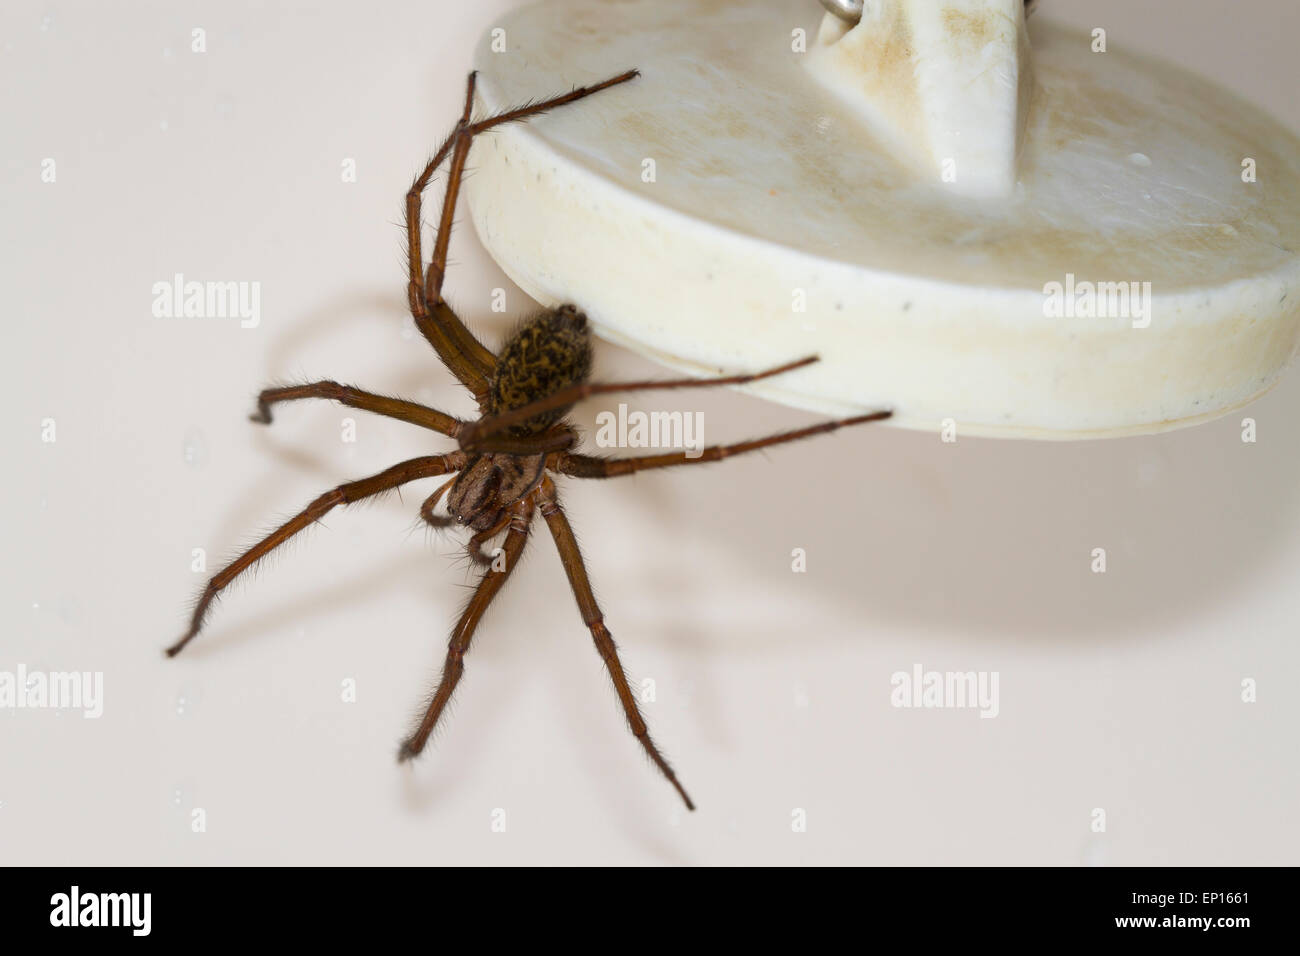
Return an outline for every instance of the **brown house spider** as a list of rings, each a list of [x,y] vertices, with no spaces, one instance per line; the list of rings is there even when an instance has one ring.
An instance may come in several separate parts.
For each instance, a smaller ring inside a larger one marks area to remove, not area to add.
[[[405,214],[409,264],[408,303],[416,325],[445,365],[476,398],[483,417],[466,422],[431,408],[328,381],[267,389],[261,393],[253,421],[269,424],[274,403],[320,397],[427,428],[458,441],[458,451],[405,461],[368,478],[345,483],[324,494],[217,573],[199,596],[186,634],[165,652],[174,657],[198,634],[213,601],[234,580],[278,546],[337,507],[371,497],[417,479],[459,473],[432,492],[420,508],[420,518],[436,528],[461,523],[474,531],[467,548],[475,562],[489,565],[451,635],[442,675],[425,713],[415,730],[400,746],[399,761],[421,753],[464,671],[463,660],[478,622],[514,568],[525,546],[535,511],[540,511],[555,541],[583,619],[608,670],[633,734],[692,811],[694,804],[651,739],[591,588],[573,532],[561,507],[551,473],[581,478],[608,478],[648,469],[707,462],[889,416],[887,411],[847,418],[732,445],[707,447],[695,458],[682,451],[615,460],[571,452],[578,435],[564,417],[577,401],[596,393],[749,383],[816,362],[813,356],[759,373],[710,378],[606,384],[588,384],[592,356],[590,332],[584,314],[569,304],[544,312],[523,323],[496,355],[479,342],[442,297],[452,218],[472,138],[503,123],[522,120],[638,77],[635,69],[599,84],[471,122],[476,74],[470,73],[462,118],[407,192]],[[421,268],[421,197],[436,169],[449,154],[451,158],[436,243],[427,273]],[[482,546],[504,532],[505,541],[496,561],[483,555]],[[434,507],[446,495],[448,517],[434,516]]]

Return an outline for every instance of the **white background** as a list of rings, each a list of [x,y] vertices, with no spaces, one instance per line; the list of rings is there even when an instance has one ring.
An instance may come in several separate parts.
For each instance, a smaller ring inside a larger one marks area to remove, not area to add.
[[[269,431],[246,421],[255,392],[269,380],[331,377],[469,414],[471,405],[405,318],[400,208],[409,178],[456,117],[473,42],[507,4],[14,3],[0,13],[5,324],[3,569],[0,667],[104,672],[104,717],[47,711],[0,711],[0,859],[14,863],[944,863],[1157,864],[1296,863],[1300,573],[1300,381],[1293,374],[1251,409],[1260,440],[1240,442],[1240,416],[1164,436],[1072,445],[959,440],[886,429],[862,430],[719,465],[562,488],[628,671],[657,683],[650,726],[701,808],[687,815],[634,743],[544,533],[478,632],[450,718],[414,769],[392,759],[439,668],[449,629],[473,579],[452,537],[433,539],[414,520],[428,481],[376,504],[334,513],[220,604],[206,633],[178,660],[163,660],[204,577],[190,571],[191,549],[206,548],[212,565],[326,488],[449,444],[411,427],[316,402],[283,409]],[[1300,21],[1295,2],[1045,2],[1039,15],[1108,29],[1111,43],[1179,59],[1300,127],[1294,44]],[[462,213],[448,288],[453,302],[491,342],[529,305],[484,254]],[[891,708],[889,675],[913,667],[1000,672],[1001,716]],[[180,272],[193,279],[260,281],[263,321],[153,319],[151,285]],[[815,419],[744,396],[701,392],[667,402],[633,397],[632,407],[703,410],[709,440],[739,439]],[[599,378],[663,374],[627,351],[601,346]],[[512,316],[491,314],[489,295],[506,287]],[[1092,548],[1108,549],[1108,573],[1090,573]],[[1259,702],[1240,702],[1242,678],[1258,680]],[[791,573],[791,549],[807,549],[808,573]],[[207,30],[207,53],[189,52],[193,27]],[[358,442],[340,441],[342,418],[356,418]],[[1090,832],[1092,808],[1106,809],[1107,833]],[[356,159],[358,183],[340,182],[341,162]],[[44,158],[57,160],[57,182],[40,182]],[[56,419],[57,442],[40,441],[44,418]],[[807,833],[791,832],[795,807],[807,811]],[[206,833],[191,832],[192,809],[206,811]],[[358,702],[341,702],[344,680],[356,680]],[[576,414],[589,432],[599,402]]]

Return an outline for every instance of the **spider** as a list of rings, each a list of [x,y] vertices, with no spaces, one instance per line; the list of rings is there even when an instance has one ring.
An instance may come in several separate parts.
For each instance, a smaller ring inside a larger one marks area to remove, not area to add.
[[[474,121],[475,73],[469,75],[462,118],[413,183],[404,200],[409,267],[408,304],[416,325],[442,362],[476,398],[482,417],[469,422],[428,407],[328,380],[262,390],[252,421],[269,424],[275,404],[316,397],[414,424],[456,440],[459,449],[444,454],[415,458],[326,492],[214,575],[200,594],[185,634],[165,652],[174,657],[199,633],[213,602],[232,582],[275,549],[337,507],[366,499],[418,479],[452,475],[423,502],[419,517],[435,528],[462,525],[473,531],[467,546],[471,559],[487,567],[452,632],[441,677],[418,725],[399,747],[401,762],[420,755],[464,673],[464,659],[479,621],[516,566],[527,541],[535,514],[539,511],[554,540],[583,620],[606,666],[633,734],[691,811],[695,805],[650,736],[590,584],[582,556],[559,499],[552,474],[599,480],[646,470],[713,461],[852,425],[889,418],[889,410],[844,418],[741,443],[680,452],[625,458],[594,457],[576,452],[577,432],[564,418],[577,401],[592,395],[624,391],[746,384],[817,362],[813,356],[765,371],[710,378],[591,384],[592,335],[584,313],[571,304],[546,310],[523,322],[495,355],[470,332],[442,296],[452,218],[470,146],[476,136],[502,124],[525,119],[634,79],[640,73],[634,69],[600,83]],[[438,167],[451,156],[436,242],[427,271],[421,265],[421,197]],[[482,547],[504,533],[504,544],[489,558]],[[434,509],[445,496],[447,516],[435,515]]]

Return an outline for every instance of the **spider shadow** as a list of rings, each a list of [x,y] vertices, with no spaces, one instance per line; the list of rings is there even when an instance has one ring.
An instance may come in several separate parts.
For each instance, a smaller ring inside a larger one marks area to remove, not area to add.
[[[449,804],[457,794],[464,792],[464,781],[472,778],[476,764],[502,757],[502,742],[509,739],[510,733],[503,726],[510,712],[508,708],[496,706],[496,698],[492,693],[464,694],[467,688],[460,687],[447,706],[423,753],[412,761],[400,765],[400,796],[403,808],[409,812],[423,814]],[[489,688],[495,685],[490,667],[476,666],[476,682]],[[404,734],[415,724],[416,711],[423,711],[429,697],[427,692],[419,701],[419,708],[412,708],[412,719],[401,728]],[[430,693],[437,680],[436,669],[426,676]],[[443,739],[455,739],[454,745],[442,746]]]
[[[592,803],[603,807],[617,819],[620,831],[639,844],[644,851],[665,865],[686,865],[691,861],[681,851],[681,846],[666,837],[657,822],[667,801],[678,801],[678,796],[630,732],[614,690],[604,669],[583,669],[584,686],[581,691],[562,695],[560,701],[567,739],[581,742],[575,751],[582,773],[582,789],[601,795]],[[647,720],[654,735],[654,713],[643,709]],[[618,769],[611,771],[611,755],[618,755]],[[677,803],[673,808],[686,817],[692,816]],[[663,745],[662,735],[654,737],[657,744]],[[683,780],[689,792],[689,775]],[[634,753],[637,759],[626,759]]]
[[[288,638],[295,627],[304,626],[315,620],[329,619],[335,611],[355,605],[361,599],[373,600],[377,594],[415,588],[428,583],[426,571],[405,555],[380,565],[361,568],[341,582],[330,580],[288,601],[277,601],[273,608],[246,616],[227,628],[215,624],[215,619],[220,610],[219,606],[214,608],[213,621],[203,630],[202,637],[186,648],[182,657],[194,659],[225,653],[252,642]],[[257,583],[254,579],[247,582],[250,586]]]
[[[756,458],[729,460],[732,474],[723,481],[716,466],[690,475],[696,483],[681,495],[653,493],[650,500],[661,534],[683,552],[725,561],[767,594],[789,595],[790,615],[716,638],[736,647],[789,642],[800,604],[812,600],[832,609],[836,619],[874,629],[941,629],[1004,642],[1113,641],[1191,622],[1239,596],[1295,540],[1295,499],[1300,470],[1300,444],[1288,410],[1300,399],[1300,380],[1290,375],[1268,395],[1245,409],[1199,427],[1145,437],[1069,443],[961,439],[946,445],[935,435],[888,429],[843,432]],[[674,594],[675,619],[685,627],[699,601],[716,599],[689,561],[662,565],[660,590]],[[791,549],[806,548],[808,573],[790,574]],[[1257,443],[1240,440],[1245,416],[1257,420]],[[1093,572],[1095,548],[1106,549],[1106,572]],[[832,636],[799,631],[800,643]],[[795,471],[805,483],[792,492],[788,477]],[[686,475],[665,473],[663,489]],[[661,479],[638,481],[637,493]],[[751,423],[734,431],[757,431]]]
[[[389,292],[360,293],[312,311],[292,324],[271,344],[266,365],[273,371],[255,384],[241,415],[253,411],[256,391],[273,381],[296,379],[290,371],[294,357],[341,327],[363,320],[367,314],[408,315],[405,302]],[[309,449],[282,430],[283,409],[270,426],[249,422],[259,454],[270,464],[287,465],[300,474],[309,474],[319,479],[319,493],[339,483],[339,462]],[[233,542],[232,554],[270,530],[267,523],[272,520],[265,505],[266,478],[252,483],[233,506],[222,509],[226,517],[217,529],[213,540]],[[431,375],[440,371],[449,385],[459,387],[449,372],[442,368],[431,348],[416,332],[409,342],[395,331],[401,327],[396,319],[389,327],[395,353],[405,343],[414,347],[407,350],[420,356],[403,365],[396,381],[370,385],[377,391],[401,394],[427,386]],[[407,486],[377,500],[338,511],[355,514],[367,507],[400,508],[411,511],[412,492],[430,483],[432,479]],[[330,590],[326,603],[333,605],[341,602],[337,595],[360,596],[381,580],[370,574],[358,579],[369,583],[364,587],[352,586]],[[306,599],[290,607],[286,614],[305,608],[309,613],[322,604],[320,599]],[[301,543],[301,535],[271,555],[272,563]],[[255,626],[273,626],[282,622],[282,614],[273,614]],[[448,439],[432,436],[449,451],[453,446]],[[389,566],[389,574],[404,565],[397,563]],[[327,402],[310,402],[312,406],[332,405]],[[207,641],[187,650],[191,651],[206,646]],[[417,435],[421,430],[410,426]]]
[[[300,371],[296,359],[334,331],[374,314],[405,315],[405,303],[390,293],[370,292],[356,294],[310,311],[301,319],[294,321],[270,343],[265,371],[249,384],[249,393],[241,398],[243,404],[231,412],[246,419],[256,406],[256,395],[264,387],[277,382],[308,380]],[[285,410],[281,409],[270,426],[248,421],[246,425],[268,464],[290,465],[297,472],[320,477],[320,492],[337,483],[338,464],[295,443],[284,428]],[[269,518],[263,503],[265,489],[258,479],[232,508],[222,509],[226,517],[213,537],[218,540],[240,542],[250,530],[262,528]],[[435,357],[422,374],[413,366],[403,366],[404,380],[410,388],[417,381],[427,386],[430,370],[440,368]],[[403,340],[398,331],[401,327],[395,319],[387,327],[396,352]],[[309,402],[304,404],[318,406],[333,404],[325,402]],[[335,377],[336,373],[327,372],[313,377]],[[418,340],[422,350],[432,355],[426,344]],[[382,383],[371,387],[380,392],[387,386]]]
[[[265,364],[273,376],[287,376],[296,366],[297,358],[332,333],[365,320],[367,316],[383,316],[375,324],[388,341],[376,343],[391,357],[393,372],[385,373],[385,381],[348,383],[381,393],[409,397],[428,390],[435,381],[447,386],[452,393],[458,393],[460,409],[446,408],[442,410],[461,415],[473,415],[473,404],[468,392],[442,364],[436,353],[415,327],[405,299],[389,290],[360,292],[341,302],[332,302],[295,321],[271,344]],[[458,313],[469,329],[493,351],[518,321],[518,317],[492,312],[487,320],[458,308]],[[322,373],[321,377],[334,377],[334,373]]]
[[[330,335],[373,314],[399,317],[386,326],[392,351],[400,357],[395,372],[382,381],[356,383],[379,392],[408,396],[420,393],[441,377],[448,396],[458,392],[463,406],[473,402],[410,322],[405,301],[389,293],[374,292],[332,302],[296,320],[270,344],[266,365],[272,371],[252,388],[252,394],[271,381],[326,377],[347,379],[347,375],[324,373],[306,376],[295,370],[296,357],[328,340]],[[363,568],[340,583],[333,580],[267,612],[252,615],[228,627],[207,626],[204,640],[186,649],[188,658],[218,652],[255,640],[268,638],[380,593],[402,589],[428,589],[429,565],[406,555],[375,567]],[[488,738],[502,713],[499,707],[477,708],[464,742],[453,749],[441,771],[432,778],[419,778],[408,772],[403,779],[406,806],[423,809],[440,799],[462,774],[470,755],[486,750]],[[339,462],[275,433],[283,414],[269,427],[249,422],[256,444],[268,464],[287,465],[300,474],[318,477],[320,492],[338,483]],[[227,515],[213,539],[234,542],[233,553],[252,540],[269,530],[264,481],[257,481],[230,507],[221,509]],[[433,489],[436,478],[370,502],[337,511],[355,516],[367,508],[398,508],[413,514],[411,499],[422,500],[427,492],[411,495],[410,491],[427,483]],[[429,599],[437,625],[435,647],[440,650],[460,605],[446,607],[430,592]],[[447,564],[459,566],[466,587],[473,585],[473,569],[454,554],[465,542],[435,534],[439,552],[450,543]],[[504,317],[497,323],[475,323],[474,329],[490,342],[506,332],[515,319]],[[433,751],[461,706],[454,700],[428,747]],[[270,562],[289,556],[308,539],[301,535],[272,554]],[[481,646],[474,656],[480,665],[488,664],[500,652]],[[455,445],[443,436],[430,435],[436,445],[450,451]],[[431,691],[439,673],[432,667],[424,693]],[[418,437],[421,429],[402,425]],[[256,573],[244,583],[256,584]],[[255,407],[250,394],[247,409]],[[398,331],[409,325],[409,335]],[[404,724],[397,733],[410,729]]]
[[[402,800],[406,810],[425,813],[448,800],[460,786],[458,782],[469,778],[476,762],[492,761],[505,755],[503,748],[511,738],[509,731],[501,729],[512,713],[519,712],[518,689],[513,683],[523,669],[506,658],[517,658],[519,644],[506,641],[485,641],[480,638],[471,647],[475,690],[468,691],[470,665],[466,665],[466,676],[449,702],[422,754],[412,766],[403,767]],[[509,633],[521,629],[502,620],[509,613],[499,602],[521,596],[506,585],[476,633],[481,634],[484,625]],[[411,725],[422,714],[439,676],[438,667],[427,674],[427,693],[413,711]],[[515,574],[525,574],[530,552],[526,549]],[[443,753],[440,745],[445,736],[454,738],[456,742]],[[438,764],[433,770],[418,769],[417,765],[426,761]],[[454,615],[446,623],[450,630]],[[521,609],[516,606],[512,613],[519,614]]]
[[[607,485],[618,506],[652,513],[662,539],[673,542],[679,558],[647,566],[674,598],[662,635],[684,647],[694,639],[694,609],[720,599],[694,561],[680,559],[700,545],[764,591],[788,598],[790,612],[762,625],[709,635],[730,650],[789,644],[802,606],[813,600],[850,627],[948,630],[995,642],[1117,641],[1193,620],[1240,594],[1294,536],[1291,520],[1300,468],[1300,445],[1287,411],[1300,396],[1300,382],[1290,375],[1268,397],[1223,420],[1163,435],[1100,442],[1052,443],[967,439],[944,445],[937,436],[884,428],[846,432],[706,468],[583,485]],[[699,398],[734,439],[809,420],[797,413],[731,394]],[[617,807],[624,827],[662,855],[673,851],[647,827],[642,812],[624,808],[626,789],[595,765],[601,747],[626,745],[612,719],[586,760],[607,806]],[[418,335],[409,343],[421,359],[402,359],[392,381],[357,384],[400,394],[427,385],[431,373],[454,383]],[[445,794],[477,749],[462,741],[431,780],[409,780],[407,807],[423,808]],[[277,369],[303,339],[355,317],[355,309],[334,305],[323,319],[298,323],[276,345],[268,362]],[[298,468],[327,474],[328,462],[297,450],[278,446],[275,452]],[[327,604],[353,599],[380,582],[369,573],[359,585],[331,591]],[[597,563],[601,548],[623,544],[590,523],[588,550]],[[478,705],[466,731],[483,741],[494,709]],[[843,640],[843,628],[798,631],[799,642]],[[810,571],[796,577],[789,570],[792,547],[806,548]],[[1259,421],[1259,443],[1241,442],[1239,420],[1247,415]],[[576,703],[565,701],[573,731],[592,734]],[[384,587],[405,582],[404,559],[385,571]],[[1093,548],[1107,549],[1107,573],[1092,573]],[[404,307],[396,296],[365,298],[387,312]],[[696,691],[717,707],[710,680],[697,680]],[[297,604],[319,614],[322,601],[307,597]],[[267,617],[279,622],[301,611],[294,606]],[[721,599],[745,601],[744,592]],[[578,418],[587,425],[592,408]]]
[[[383,595],[419,592],[429,608],[427,631],[415,638],[398,635],[404,646],[415,643],[420,649],[409,662],[420,676],[411,682],[410,704],[390,728],[394,755],[398,743],[422,712],[437,680],[447,634],[463,601],[459,595],[451,603],[440,596],[446,590],[430,588],[430,582],[444,580],[447,575],[430,571],[429,561],[405,554],[376,565],[365,565],[341,578],[313,586],[290,601],[277,601],[272,609],[244,617],[229,627],[214,627],[204,633],[207,639],[187,647],[185,657],[202,659],[206,655],[228,653],[247,644],[272,640],[301,640],[292,633],[299,627],[311,628],[313,621],[329,621],[339,611],[367,602],[382,603]],[[436,773],[415,775],[415,766],[402,767],[404,803],[411,809],[427,809],[451,793],[458,780],[468,776],[475,755],[490,752],[492,741],[509,737],[498,729],[508,711],[494,705],[490,694],[475,706],[454,698],[418,763],[437,763]],[[476,671],[490,671],[509,650],[488,645],[476,648]],[[440,741],[455,725],[456,745],[441,754]],[[463,720],[457,720],[458,712],[468,704],[474,711]],[[444,565],[457,561],[455,555],[441,554]],[[481,682],[491,687],[490,678]],[[351,635],[360,641],[365,635]]]

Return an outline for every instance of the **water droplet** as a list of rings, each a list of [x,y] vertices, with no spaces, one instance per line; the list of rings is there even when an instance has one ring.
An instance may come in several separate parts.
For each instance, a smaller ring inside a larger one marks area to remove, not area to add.
[[[177,689],[173,702],[175,715],[182,717],[196,712],[202,701],[202,689],[200,685],[187,685]]]
[[[206,438],[201,430],[196,427],[191,427],[185,433],[183,440],[183,449],[184,461],[192,467],[204,467],[208,462],[208,454]]]
[[[1151,166],[1152,162],[1150,158],[1141,152],[1134,152],[1128,156],[1129,161],[1136,166],[1143,167],[1147,167]]]

